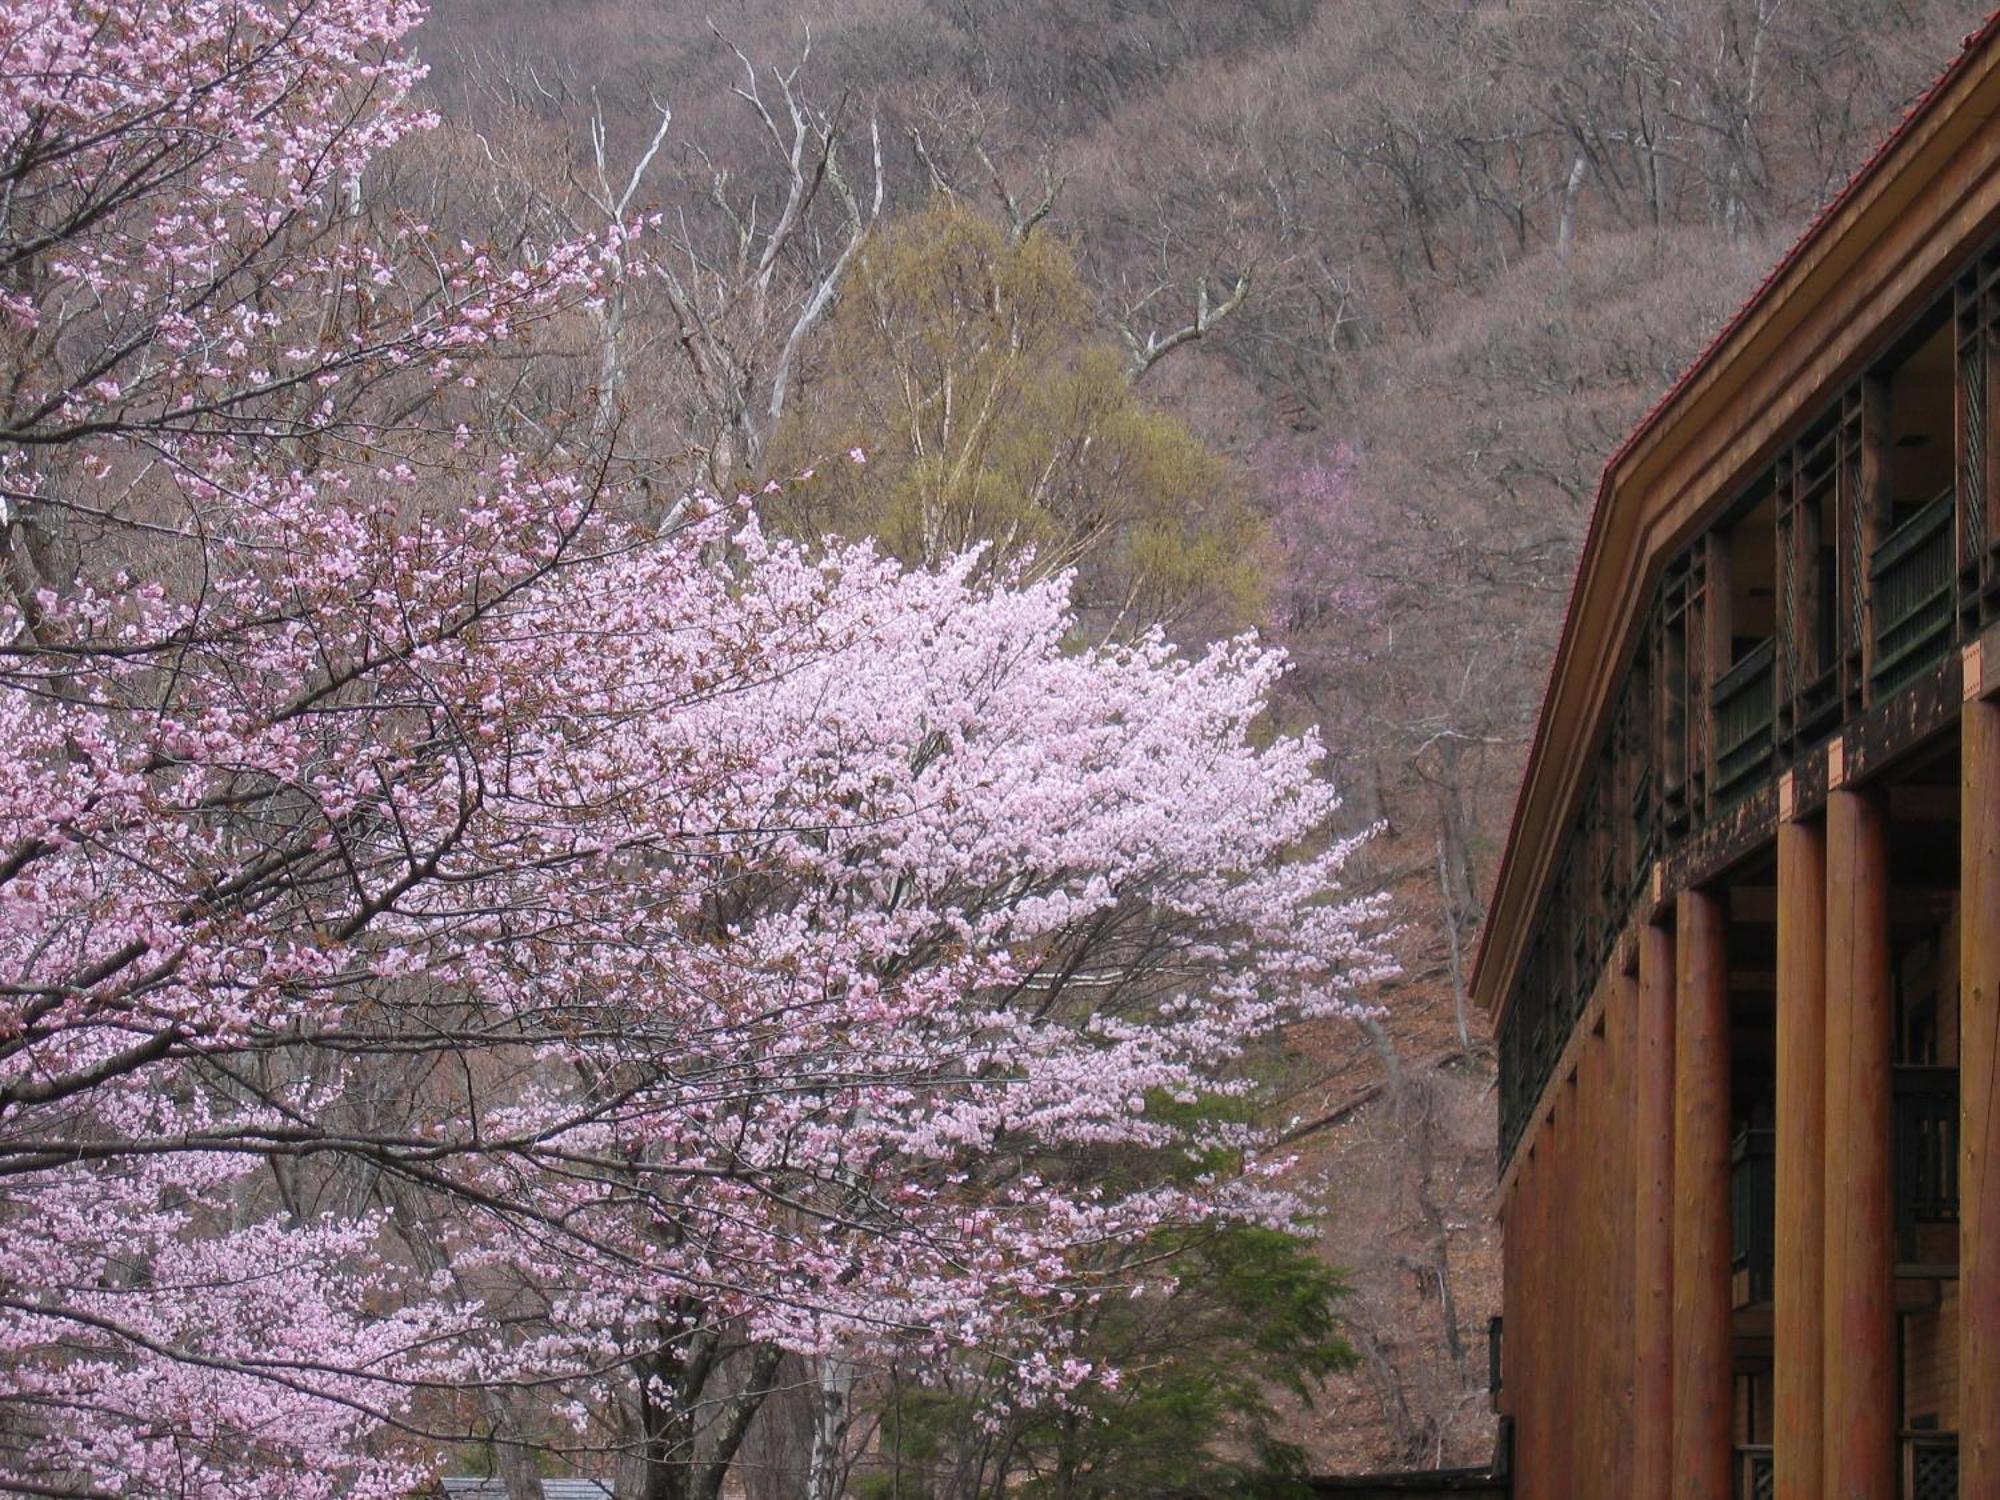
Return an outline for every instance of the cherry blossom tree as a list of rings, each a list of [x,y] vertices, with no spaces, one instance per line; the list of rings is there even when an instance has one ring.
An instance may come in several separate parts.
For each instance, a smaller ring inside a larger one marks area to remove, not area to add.
[[[1082,647],[1062,576],[1023,581],[964,555],[912,572],[866,546],[771,542],[751,501],[692,497],[645,525],[593,414],[540,413],[535,451],[514,447],[509,372],[597,312],[643,224],[505,254],[372,209],[371,175],[428,117],[409,102],[421,72],[401,47],[419,11],[396,0],[3,0],[0,299],[9,372],[0,453],[0,1485],[42,1494],[403,1494],[467,1437],[621,1463],[629,1494],[712,1494],[783,1350],[838,1362],[892,1349],[910,1368],[975,1349],[1009,1369],[1003,1400],[1052,1399],[1098,1372],[1062,1347],[1067,1311],[1108,1289],[1087,1270],[1103,1245],[1218,1218],[1289,1227],[1301,1212],[1257,1130],[1174,1107],[1245,1088],[1244,1051],[1296,1018],[1349,1011],[1379,970],[1373,904],[1338,889],[1351,848],[1312,738],[1271,736],[1265,709],[1284,660],[1246,637],[1188,657],[1159,637]],[[1074,1164],[1129,1147],[1195,1153],[1205,1170],[1164,1180],[1092,1177]],[[750,1383],[722,1401],[705,1380],[723,1336],[757,1350]],[[826,1440],[842,1440],[836,1380]]]

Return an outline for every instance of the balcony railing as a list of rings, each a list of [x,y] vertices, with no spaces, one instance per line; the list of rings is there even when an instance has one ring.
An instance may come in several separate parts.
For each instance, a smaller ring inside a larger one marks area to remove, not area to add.
[[[1904,1433],[1902,1440],[1902,1494],[1905,1500],[1959,1500],[1959,1454],[1957,1434],[1932,1432]]]
[[[1943,657],[1953,640],[1955,606],[1954,491],[1948,488],[1897,528],[1875,549],[1871,562],[1875,648],[1871,685],[1877,695],[1892,692]]]
[[[1773,1500],[1775,1493],[1775,1471],[1772,1445],[1767,1444],[1741,1444],[1736,1447],[1736,1500]]]
[[[1958,1125],[1959,1121],[1958,1074],[1956,1068],[1933,1066],[1899,1066],[1894,1069],[1893,1092],[1895,1186],[1895,1222],[1899,1259],[1905,1263],[1919,1260],[1918,1225],[1954,1222],[1958,1216]]]
[[[1731,1151],[1732,1239],[1732,1301],[1738,1308],[1771,1302],[1775,1240],[1775,1185],[1774,1130],[1745,1127],[1737,1132]]]
[[[1900,1500],[1958,1500],[1958,1441],[1955,1434],[1924,1432],[1902,1434]],[[1735,1450],[1735,1500],[1773,1500],[1775,1493],[1774,1449],[1771,1444],[1737,1444]]]
[[[1766,638],[1719,678],[1713,692],[1715,774],[1714,789],[1717,805],[1729,805],[1755,789],[1770,770],[1774,751],[1776,638]]]

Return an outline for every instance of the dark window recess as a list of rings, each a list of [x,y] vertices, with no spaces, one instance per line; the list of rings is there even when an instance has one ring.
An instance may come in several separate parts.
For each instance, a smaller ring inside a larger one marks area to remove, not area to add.
[[[1926,1223],[1954,1222],[1958,1216],[1958,1074],[1955,1068],[1939,1066],[1898,1066],[1893,1069],[1893,1093],[1895,1220],[1899,1257],[1905,1261],[1917,1260],[1917,1226]]]
[[[1775,1191],[1774,1130],[1763,1127],[1745,1127],[1736,1133],[1731,1150],[1732,1234],[1732,1276],[1737,1307],[1770,1303],[1772,1294],[1775,1234]]]

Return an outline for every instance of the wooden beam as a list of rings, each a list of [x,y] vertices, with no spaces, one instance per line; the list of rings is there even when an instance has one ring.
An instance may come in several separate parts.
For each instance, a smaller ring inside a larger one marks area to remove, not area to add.
[[[1677,899],[1676,942],[1677,969],[1674,1062],[1673,1372],[1671,1465],[1677,1500],[1731,1500],[1733,1401],[1729,1157],[1731,1108],[1725,904],[1710,891],[1689,889]]]
[[[1826,1205],[1825,1322],[1823,1493],[1831,1500],[1875,1500],[1894,1493],[1897,1462],[1898,1388],[1893,1290],[1891,1130],[1892,999],[1889,950],[1887,829],[1880,804],[1872,794],[1845,786],[1830,791],[1827,802],[1825,1200]]]
[[[1778,833],[1776,1134],[1776,1247],[1774,1271],[1774,1458],[1777,1500],[1818,1500],[1822,1493],[1822,1413],[1824,1220],[1826,895],[1824,833],[1816,824],[1794,821],[1781,824]]]
[[[1960,984],[1960,1323],[1959,1338],[1961,1495],[2000,1494],[2000,1097],[1995,1097],[2000,1078],[2000,703],[1977,698],[1965,702],[1962,729]]]
[[[1633,1475],[1635,1500],[1671,1500],[1672,1412],[1674,1109],[1674,1028],[1675,940],[1670,930],[1648,922],[1639,929],[1633,1057],[1634,1141]]]

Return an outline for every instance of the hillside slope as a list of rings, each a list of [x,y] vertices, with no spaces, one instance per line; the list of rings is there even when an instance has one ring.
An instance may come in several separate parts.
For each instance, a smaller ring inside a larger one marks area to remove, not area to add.
[[[1363,1359],[1297,1427],[1326,1468],[1478,1463],[1491,1452],[1484,1328],[1497,1303],[1492,1059],[1463,993],[1473,943],[1602,457],[1981,18],[1972,0],[1642,3],[1638,0],[1345,0],[742,0],[717,10],[675,0],[440,0],[423,44],[445,116],[558,185],[591,180],[593,117],[612,180],[643,158],[664,106],[673,114],[644,195],[686,239],[694,280],[758,244],[785,198],[788,117],[776,76],[745,65],[800,67],[786,96],[842,137],[837,185],[861,223],[878,171],[884,217],[950,190],[998,217],[1065,237],[1081,260],[1107,329],[1157,344],[1250,284],[1240,307],[1142,372],[1142,387],[1232,457],[1283,554],[1270,588],[1271,625],[1298,655],[1291,709],[1322,725],[1357,822],[1384,822],[1371,870],[1399,901],[1404,969],[1380,1025],[1299,1036],[1284,1073],[1302,1167],[1327,1179],[1326,1256],[1351,1270],[1350,1333]],[[837,259],[844,221],[830,192],[772,271],[806,289]],[[665,332],[633,360],[638,380],[675,353]],[[793,379],[808,393],[815,368],[808,339]],[[746,75],[772,114],[768,124],[744,97]],[[739,346],[783,344],[778,323]]]

